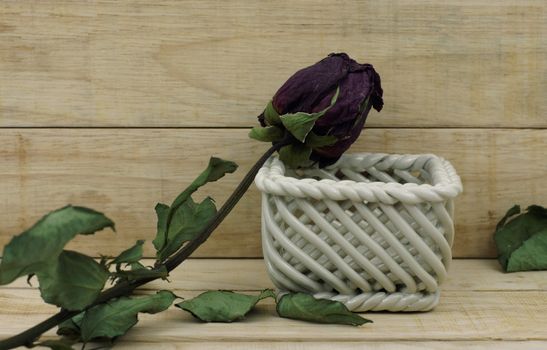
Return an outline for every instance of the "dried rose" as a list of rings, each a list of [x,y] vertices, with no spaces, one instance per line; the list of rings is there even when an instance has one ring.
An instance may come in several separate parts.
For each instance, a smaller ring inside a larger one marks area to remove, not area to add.
[[[263,128],[254,128],[249,136],[262,141],[277,142],[290,138],[290,144],[282,148],[279,152],[281,160],[293,167],[305,165],[308,160],[318,161],[320,166],[332,164],[355,142],[362,130],[371,107],[379,111],[383,108],[382,91],[380,77],[371,64],[359,64],[344,53],[332,54],[313,65],[298,71],[282,85],[264,111],[258,118]]]

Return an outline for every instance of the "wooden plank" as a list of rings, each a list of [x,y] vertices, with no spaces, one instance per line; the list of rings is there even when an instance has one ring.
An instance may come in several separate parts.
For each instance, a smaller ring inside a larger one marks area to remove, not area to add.
[[[544,325],[547,320],[547,291],[480,292],[474,291],[448,291],[443,293],[440,303],[431,313],[367,313],[366,317],[370,318],[375,322],[362,327],[353,327],[332,325],[326,326],[279,318],[276,314],[273,299],[264,300],[257,306],[257,310],[249,315],[244,321],[231,324],[204,324],[195,320],[192,316],[176,308],[172,308],[158,315],[139,315],[140,323],[126,335],[133,342],[169,342],[173,341],[198,342],[270,342],[282,340],[292,342],[300,341],[345,342],[372,341],[408,341],[464,340],[468,341],[495,340],[521,341],[526,340],[547,340],[547,329]],[[43,304],[37,290],[25,289],[21,290],[7,289],[0,289],[0,300],[3,306],[0,310],[0,338],[12,335],[42,320],[55,311],[53,307]],[[173,290],[178,295],[185,298],[192,298],[200,292],[195,291]],[[54,335],[50,331],[47,336]]]
[[[155,334],[162,332],[193,340],[223,341],[227,339],[252,341],[275,341],[281,339],[292,341],[315,341],[319,339],[326,342],[332,341],[393,340],[428,340],[449,339],[470,340],[491,339],[514,340],[547,340],[547,329],[543,326],[547,320],[547,292],[469,292],[444,292],[440,303],[434,312],[409,314],[373,313],[365,314],[375,322],[369,327],[358,328],[339,326],[333,326],[327,331],[324,326],[277,318],[273,301],[268,300],[259,306],[257,312],[249,316],[247,322],[235,323],[229,327],[225,325],[205,325],[192,319],[190,315],[182,315],[175,309],[167,312],[156,317],[144,317],[141,330],[135,329],[128,335],[137,341],[149,339]]]
[[[60,130],[38,129],[0,129],[0,196],[4,199],[0,204],[0,244],[5,244],[11,235],[22,231],[48,211],[70,203],[88,206],[106,213],[116,221],[119,233],[103,232],[94,236],[78,237],[70,248],[80,249],[90,254],[116,254],[140,238],[152,239],[155,233],[155,215],[152,207],[159,201],[169,203],[205,166],[210,154],[237,161],[241,166],[239,171],[202,191],[213,196],[221,204],[267,146],[247,139],[247,130],[169,129],[64,129]],[[412,153],[436,153],[452,161],[464,181],[465,192],[456,203],[456,237],[453,254],[458,257],[490,257],[495,255],[491,237],[495,224],[510,206],[517,202],[525,206],[533,203],[542,204],[547,196],[544,180],[547,169],[544,150],[547,146],[547,130],[418,129],[372,129],[366,131],[352,151]],[[253,188],[209,241],[197,252],[200,257],[260,257],[259,221],[260,217],[258,191]],[[151,255],[151,246],[147,246],[146,254]]]
[[[173,341],[165,342],[132,342],[121,339],[115,343],[115,350],[133,349],[184,350],[254,350],[258,349],[271,350],[300,350],[304,349],[319,350],[329,350],[334,347],[338,350],[359,350],[371,348],[383,350],[421,350],[425,349],[448,350],[459,350],[463,348],[472,350],[485,349],[489,349],[512,350],[516,349],[531,350],[544,350],[547,346],[547,341],[497,341],[493,340],[475,341],[415,341],[411,340],[403,341],[378,341],[350,342],[336,341],[335,343],[321,342],[287,342],[282,340],[273,342],[185,342],[181,341],[177,342]]]
[[[160,343],[128,342],[123,340],[116,344],[116,350],[133,349],[148,349],[152,348],[160,350],[168,349],[173,350],[252,350],[260,349],[275,350],[300,350],[304,349],[321,350],[330,350],[334,348],[338,350],[359,350],[372,348],[382,350],[421,350],[425,349],[448,350],[461,350],[462,348],[474,350],[481,349],[488,349],[511,350],[517,349],[534,350],[543,350],[547,348],[547,341],[493,341],[489,340],[479,341],[385,341],[357,342],[349,342],[337,341],[336,343],[316,342],[286,342],[281,340],[274,342],[208,342],[198,343],[178,342]]]
[[[162,281],[149,283],[142,288],[149,290],[156,290],[164,288],[172,288],[190,291],[196,291],[208,289],[219,289],[256,291],[274,287],[267,274],[265,264],[262,259],[190,259],[170,273],[170,283]],[[542,271],[509,273],[503,273],[496,259],[456,259],[452,262],[447,279],[442,286],[442,291],[547,291],[547,273]],[[24,278],[2,288],[29,288]],[[155,262],[151,259],[146,261],[145,265],[150,266]],[[35,279],[32,284],[36,285]]]
[[[544,0],[456,0],[441,3],[430,0],[371,3],[350,1],[256,1],[238,0],[226,3],[213,0],[171,1],[118,1],[68,2],[59,0],[43,2],[11,0],[0,3],[0,126],[250,126],[275,91],[295,70],[313,63],[331,52],[346,51],[358,60],[373,63],[381,74],[385,91],[385,111],[370,118],[370,126],[394,127],[422,126],[547,127],[547,9]]]
[[[531,350],[544,350],[547,346],[547,342],[543,341],[493,341],[489,340],[481,341],[403,341],[342,342],[338,340],[336,343],[306,342],[287,342],[283,341],[267,342],[160,342],[129,342],[122,339],[115,343],[115,350],[134,349],[155,349],[162,350],[166,349],[173,350],[252,350],[260,349],[269,350],[300,350],[304,349],[321,350],[329,350],[334,347],[338,350],[358,350],[371,348],[383,350],[421,350],[425,349],[448,350],[459,350],[463,348],[472,350],[481,349],[489,349],[512,350],[516,349]]]
[[[427,313],[396,314],[392,313],[369,313],[365,315],[376,322],[359,328],[328,325],[318,325],[277,318],[272,300],[261,302],[259,309],[242,322],[231,324],[203,324],[174,308],[160,315],[142,315],[140,324],[117,343],[117,348],[154,348],[185,349],[192,345],[197,349],[216,349],[223,344],[228,348],[250,349],[260,342],[266,349],[307,349],[316,345],[320,348],[335,343],[339,349],[352,349],[359,345],[377,346],[381,349],[408,349],[429,348],[452,349],[464,346],[476,349],[489,347],[539,349],[547,342],[547,332],[544,326],[547,315],[547,287],[545,283],[546,271],[538,272],[503,274],[498,272],[494,260],[455,260],[447,282],[443,287],[440,304],[434,311]],[[258,290],[271,286],[270,282],[266,279],[262,261],[245,259],[191,259],[183,269],[177,269],[171,277],[172,282],[169,287],[182,297],[193,297],[204,289],[235,288]],[[2,287],[0,293],[0,339],[32,325],[54,312],[55,307],[41,303],[38,290],[26,287],[17,289]],[[514,290],[515,286],[521,284],[521,290]],[[168,286],[156,284],[156,289]],[[53,336],[54,332],[49,332],[48,337]]]

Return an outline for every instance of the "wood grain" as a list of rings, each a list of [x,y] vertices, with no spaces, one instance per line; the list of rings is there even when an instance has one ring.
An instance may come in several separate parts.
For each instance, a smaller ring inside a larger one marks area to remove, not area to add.
[[[544,350],[547,346],[547,341],[496,341],[492,340],[476,341],[449,341],[445,340],[437,341],[396,341],[346,342],[338,341],[334,343],[323,342],[285,342],[281,341],[271,342],[208,342],[198,343],[176,342],[165,343],[127,342],[125,340],[116,345],[116,350],[131,349],[148,349],[152,348],[160,350],[232,350],[254,350],[258,349],[277,350],[300,350],[304,349],[317,350],[330,350],[334,348],[338,350],[359,350],[372,348],[382,350],[421,350],[425,349],[448,350],[461,350],[462,348],[474,350],[483,349],[488,349],[511,350],[517,349],[530,350]]]
[[[102,232],[96,235],[77,238],[71,248],[81,249],[89,254],[116,254],[140,238],[153,239],[156,222],[153,207],[159,201],[169,203],[205,166],[210,155],[215,155],[240,163],[240,170],[200,192],[200,196],[211,194],[220,205],[267,146],[248,139],[247,130],[159,129],[150,130],[108,129],[5,129],[0,131],[0,208],[0,245],[6,244],[11,235],[21,232],[47,212],[70,203],[88,206],[107,213],[117,224],[118,233]],[[544,204],[547,197],[545,150],[547,146],[547,130],[415,129],[370,129],[365,133],[351,151],[407,153],[435,152],[453,163],[463,179],[464,193],[456,203],[456,239],[453,254],[458,257],[486,257],[495,255],[491,237],[494,226],[507,209],[516,202],[525,206],[533,203]],[[207,243],[196,252],[199,257],[260,257],[259,222],[260,218],[258,191],[253,188]],[[151,255],[151,246],[147,246],[146,254]]]
[[[520,341],[525,340],[547,340],[547,331],[544,325],[547,320],[546,308],[547,292],[448,292],[443,294],[440,304],[433,312],[408,314],[374,313],[365,314],[375,322],[362,327],[352,327],[332,325],[326,326],[279,318],[276,314],[272,300],[265,300],[259,304],[256,311],[248,316],[245,321],[230,324],[218,323],[204,324],[195,320],[192,316],[178,309],[172,308],[158,315],[139,315],[140,323],[125,336],[133,342],[149,342],[168,343],[172,341],[182,340],[186,342],[270,342],[282,340],[292,342],[299,341],[304,342],[320,340],[325,343],[369,341],[410,341],[443,340],[477,341],[486,339],[493,340]],[[55,308],[44,305],[36,290],[19,290],[16,295],[10,290],[0,292],[0,300],[8,305],[0,311],[0,337],[6,337],[35,324],[54,312]],[[195,297],[196,293],[176,290],[177,295],[187,298]],[[55,332],[48,332],[47,336],[52,336]]]
[[[381,74],[385,93],[385,110],[370,117],[370,125],[385,127],[547,127],[547,2],[540,0],[457,0],[441,3],[433,0],[365,2],[351,1],[256,1],[238,0],[227,2],[212,0],[173,1],[99,1],[85,2],[11,0],[0,3],[0,126],[155,126],[250,126],[277,88],[296,70],[313,63],[332,51],[345,51],[360,61],[372,62]]]
[[[496,270],[490,261],[475,260],[463,261],[456,260],[450,272],[451,280],[460,279],[458,283],[449,280],[443,289],[439,306],[429,313],[367,313],[366,317],[373,319],[374,323],[361,327],[327,326],[277,318],[272,300],[265,300],[260,303],[257,311],[250,314],[244,321],[231,324],[205,324],[196,321],[189,315],[174,308],[158,315],[141,315],[139,324],[120,340],[120,346],[134,345],[144,349],[148,346],[163,349],[184,349],[187,343],[201,343],[202,348],[211,343],[245,344],[249,347],[258,342],[289,342],[286,349],[292,349],[290,342],[315,343],[319,341],[325,344],[345,344],[348,348],[356,342],[383,342],[386,346],[402,343],[412,349],[424,342],[434,345],[441,341],[454,342],[450,349],[469,343],[479,349],[482,345],[495,346],[521,345],[536,348],[547,340],[547,329],[543,326],[547,320],[547,290],[545,284],[528,289],[525,282],[522,290],[515,290],[504,280],[513,279],[513,284],[526,278],[526,273],[514,274],[503,274]],[[27,288],[20,289],[0,288],[0,337],[5,337],[33,324],[54,312],[55,308],[41,303],[38,290]],[[194,286],[202,286],[208,289],[217,289],[222,282],[212,280],[208,274],[222,263],[239,268],[226,274],[223,281],[231,279],[231,285],[249,285],[249,274],[256,270],[256,264],[264,262],[251,260],[209,260],[207,265],[190,260],[188,268],[193,270]],[[185,297],[192,297],[202,291],[177,288],[183,284],[178,271],[172,277],[175,294]],[[256,290],[271,286],[261,275]],[[547,271],[532,273],[536,278],[545,280]],[[482,287],[478,278],[489,276]],[[460,288],[466,284],[479,287]],[[528,339],[539,343],[527,343]]]
[[[154,290],[172,288],[189,291],[199,291],[207,289],[222,289],[246,291],[257,291],[266,288],[274,288],[267,274],[265,264],[262,259],[199,259],[191,258],[180,267],[170,273],[170,283],[163,281],[151,282],[141,288],[147,290]],[[503,273],[496,259],[455,259],[452,263],[447,279],[442,285],[442,291],[474,291],[478,292],[491,291],[547,291],[547,282],[546,273],[542,271]],[[28,289],[29,286],[23,278],[1,288],[12,289]],[[145,265],[149,266],[153,265],[154,260],[145,260]],[[34,285],[36,280],[31,280]]]

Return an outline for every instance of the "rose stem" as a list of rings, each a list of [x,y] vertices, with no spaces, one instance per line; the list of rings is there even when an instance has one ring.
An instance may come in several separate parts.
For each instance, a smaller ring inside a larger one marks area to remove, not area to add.
[[[272,154],[283,146],[287,144],[284,140],[270,147],[252,167],[206,228],[193,240],[186,245],[164,263],[165,268],[169,271],[173,270],[188,258],[199,246],[205,242],[216,228],[230,212],[250,186],[259,170],[265,162]],[[0,341],[0,350],[6,350],[22,346],[29,346],[42,334],[66,320],[84,311],[69,311],[62,308],[58,313],[34,326],[12,337]],[[131,294],[133,290],[142,285],[158,278],[159,277],[152,278],[148,277],[131,281],[124,281],[102,292],[96,300],[84,310],[106,302],[111,299]]]

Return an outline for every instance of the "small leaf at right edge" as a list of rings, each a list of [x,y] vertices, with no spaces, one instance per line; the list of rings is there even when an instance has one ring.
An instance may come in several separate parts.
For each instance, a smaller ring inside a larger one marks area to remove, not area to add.
[[[186,300],[175,305],[183,310],[190,312],[195,317],[206,322],[232,322],[244,318],[247,313],[261,300],[270,297],[275,298],[274,292],[269,289],[265,289],[257,296],[247,295],[230,291],[207,291],[190,300]]]
[[[537,206],[527,207],[527,211],[516,216],[508,215],[512,217],[510,220],[502,220],[502,225],[498,225],[499,227],[494,234],[494,238],[498,254],[498,260],[505,271],[508,271],[508,265],[513,253],[523,245],[529,239],[539,232],[547,228],[547,212],[541,207]],[[516,212],[516,210],[511,209],[510,211]]]
[[[282,139],[284,135],[284,133],[282,129],[276,126],[270,126],[266,127],[253,127],[249,133],[249,137],[256,140],[266,142],[273,142],[278,141]]]
[[[170,307],[176,297],[171,291],[162,290],[153,295],[141,297],[122,297],[106,303],[98,305],[86,311],[80,326],[82,341],[87,342],[93,339],[101,337],[112,338],[120,336],[124,334],[138,322],[138,313],[145,313],[154,314],[165,310]]]
[[[505,224],[509,218],[515,215],[520,214],[521,210],[520,206],[519,205],[515,205],[509,209],[504,216],[498,223],[496,226],[496,230],[498,230],[502,228]]]
[[[547,270],[547,226],[543,230],[536,233],[522,244],[519,248],[512,253],[509,259],[507,267],[507,272],[527,271],[536,270]]]
[[[41,295],[45,302],[59,306],[69,310],[80,310],[91,304],[98,296],[103,288],[108,278],[109,274],[105,267],[96,262],[93,258],[73,251],[69,251],[65,250],[60,254],[56,263],[47,265],[36,273],[38,278]]]
[[[3,258],[0,264],[0,285],[11,283],[18,277],[34,273],[39,269],[43,268],[46,264],[54,263],[63,250],[64,246],[78,234],[88,235],[108,227],[114,229],[114,223],[102,213],[83,207],[67,206],[49,213],[28,230],[15,237],[4,247]]]
[[[373,322],[358,315],[349,311],[343,303],[324,299],[316,299],[311,295],[303,293],[291,293],[283,296],[277,303],[277,312],[281,317],[318,323],[335,324],[340,324],[358,326],[367,323]]]

